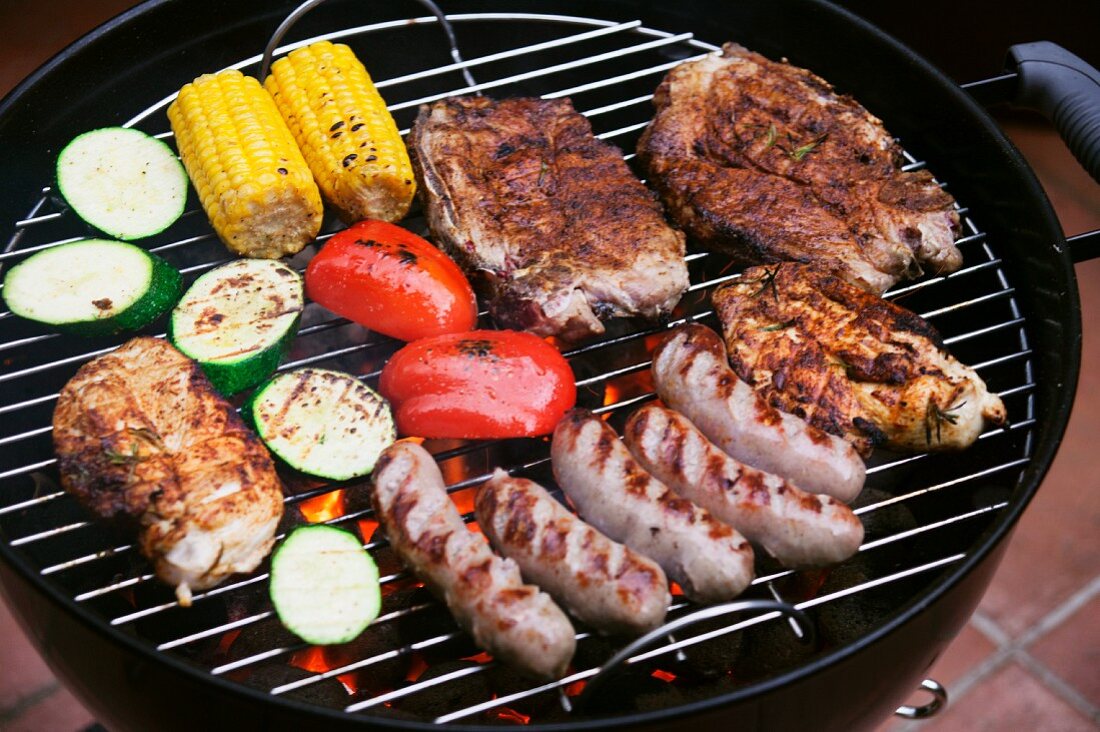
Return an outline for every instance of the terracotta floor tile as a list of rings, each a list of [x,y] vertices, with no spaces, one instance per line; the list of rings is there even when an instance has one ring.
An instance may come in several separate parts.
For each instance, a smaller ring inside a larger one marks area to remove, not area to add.
[[[967,624],[940,658],[935,662],[926,675],[947,687],[949,694],[954,683],[992,655],[997,646],[982,633],[971,625]]]
[[[1044,664],[1060,678],[1079,692],[1094,705],[1100,707],[1100,597],[1099,595],[1053,630],[1033,644],[1029,650],[1032,656]]]
[[[0,715],[22,700],[54,682],[53,674],[27,639],[3,600],[0,600],[0,670]]]
[[[1070,424],[1058,454],[1040,490],[1020,522],[1001,567],[980,607],[1011,636],[1017,637],[1100,573],[1100,472],[1097,468],[1096,437],[1100,432],[1100,260],[1077,265],[1078,277],[1082,284],[1082,304],[1085,333],[1082,372]]]
[[[1017,664],[1011,663],[972,689],[957,703],[950,703],[947,709],[938,716],[919,726],[920,732],[1074,732],[1095,732],[1096,728],[1092,722],[1048,689]]]
[[[0,726],[5,732],[77,732],[95,721],[91,714],[66,690],[59,688],[56,692],[27,709],[16,719]]]

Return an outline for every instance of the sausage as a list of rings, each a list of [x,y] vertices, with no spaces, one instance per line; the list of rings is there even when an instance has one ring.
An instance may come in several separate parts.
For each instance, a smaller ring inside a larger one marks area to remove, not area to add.
[[[614,430],[588,411],[573,409],[558,423],[552,439],[552,462],[555,478],[583,518],[611,538],[656,561],[671,579],[678,583],[688,597],[699,602],[717,602],[731,599],[743,591],[754,577],[752,547],[736,530],[714,518],[709,512],[678,496],[641,467],[618,438]]]
[[[519,568],[514,561],[497,557],[482,537],[468,530],[448,494],[441,474],[432,456],[419,445],[399,441],[385,450],[378,460],[373,477],[372,503],[396,553],[447,605],[460,626],[473,637],[476,644],[527,675],[543,681],[562,677],[575,651],[575,634],[568,618],[548,595],[522,581]]]
[[[858,550],[864,535],[864,526],[848,506],[832,497],[806,493],[782,478],[744,465],[718,449],[683,416],[671,410],[652,404],[634,412],[624,428],[624,440],[635,458],[651,473],[682,496],[709,510],[714,516],[736,528],[749,540],[761,546],[784,566],[798,568],[835,563],[848,558]]]
[[[525,578],[547,591],[566,607],[572,615],[596,629],[611,633],[642,634],[662,625],[671,599],[665,574],[657,564],[607,537],[575,516],[538,484],[526,479],[512,477],[498,468],[476,495],[475,512],[481,528],[498,551],[517,562]]]
[[[737,376],[728,365],[725,347],[717,333],[704,326],[693,324],[678,329],[654,351],[652,371],[657,393],[665,404],[685,416],[718,447],[735,459],[758,469],[784,477],[808,492],[828,494],[848,504],[860,493],[865,479],[865,466],[855,449],[842,439],[811,426],[798,416],[778,411]]]

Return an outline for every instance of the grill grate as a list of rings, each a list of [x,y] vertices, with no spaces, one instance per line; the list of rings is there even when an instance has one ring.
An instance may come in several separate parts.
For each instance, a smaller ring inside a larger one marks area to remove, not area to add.
[[[50,416],[58,390],[83,362],[117,347],[119,340],[79,340],[44,331],[0,311],[0,416],[0,538],[67,596],[118,631],[137,636],[158,652],[173,654],[216,676],[349,712],[410,716],[442,723],[460,720],[505,723],[558,720],[571,713],[571,700],[614,652],[613,644],[580,628],[575,670],[561,681],[531,687],[500,679],[492,660],[476,652],[442,609],[393,558],[364,498],[365,483],[324,484],[289,475],[285,529],[310,519],[358,530],[385,574],[383,613],[359,641],[331,652],[312,649],[281,630],[267,599],[265,570],[193,596],[194,608],[181,610],[131,545],[85,517],[73,499],[60,490],[50,443]],[[850,641],[904,605],[944,571],[967,556],[968,548],[1002,508],[1031,455],[1034,421],[1032,358],[1024,322],[999,256],[966,208],[960,208],[966,234],[958,242],[966,258],[961,271],[897,287],[887,294],[934,322],[960,360],[973,364],[1008,406],[1012,425],[986,432],[970,451],[947,460],[935,456],[874,454],[857,511],[867,526],[867,539],[855,558],[831,572],[791,572],[765,564],[746,596],[783,600],[810,614],[822,637],[808,653],[822,653]],[[490,91],[495,95],[571,96],[602,138],[630,151],[649,118],[651,92],[668,68],[717,49],[686,34],[673,35],[632,21],[619,23],[560,15],[486,13],[449,16],[470,60],[421,69],[410,54],[400,72],[378,83],[402,127],[409,124],[418,104],[453,94]],[[663,706],[686,700],[693,687],[710,696],[791,668],[810,656],[795,654],[779,666],[745,672],[744,647],[759,643],[797,646],[800,627],[776,622],[782,614],[769,611],[732,622],[699,624],[625,661],[679,693]],[[578,377],[578,403],[605,414],[619,427],[634,407],[653,398],[646,354],[666,327],[624,322],[610,325],[606,338],[565,351]],[[373,385],[386,358],[400,345],[309,305],[284,371],[309,364],[352,371]],[[503,440],[471,443],[428,441],[468,522],[471,492],[498,465],[552,486],[546,440]],[[14,228],[0,264],[7,267],[33,252],[86,236],[82,225],[45,186],[38,201]],[[186,215],[168,233],[149,239],[149,248],[170,260],[189,279],[229,259],[192,198]],[[692,250],[688,257],[692,283],[671,323],[699,321],[715,324],[708,293],[740,275],[720,256]],[[358,26],[323,36],[366,48],[380,35],[407,32],[408,20]],[[167,96],[126,123],[171,142],[163,112],[173,97]],[[718,638],[737,641],[739,664],[709,662]],[[694,608],[677,596],[668,617],[677,619]],[[424,234],[425,223],[415,210],[405,225]],[[290,261],[301,270],[317,244]],[[484,80],[471,86],[463,80],[463,69]],[[906,170],[921,169],[925,163],[909,155]],[[834,628],[836,611],[855,617]],[[258,62],[258,55],[235,64],[238,69]],[[281,48],[280,53],[316,40],[312,38]],[[323,241],[338,227],[327,220]],[[432,25],[436,18],[422,17],[412,23]],[[443,702],[423,702],[443,690]]]

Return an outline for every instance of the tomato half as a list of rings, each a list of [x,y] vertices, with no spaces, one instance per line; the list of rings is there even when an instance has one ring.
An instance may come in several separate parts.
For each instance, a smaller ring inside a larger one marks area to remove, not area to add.
[[[533,334],[514,331],[479,330],[424,339],[409,344],[393,355],[382,371],[378,389],[391,402],[400,434],[424,437],[484,439],[544,435],[550,433],[567,410],[573,407],[576,399],[575,379],[569,364],[555,348]]]
[[[467,331],[476,326],[477,312],[474,294],[463,272],[449,257],[420,237],[398,226],[377,220],[365,220],[334,235],[308,265],[305,275],[306,292],[311,299],[335,313],[375,331],[406,341],[447,333]]]

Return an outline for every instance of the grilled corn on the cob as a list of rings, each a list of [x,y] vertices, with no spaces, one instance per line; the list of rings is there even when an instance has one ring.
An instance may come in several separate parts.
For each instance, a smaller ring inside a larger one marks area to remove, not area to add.
[[[182,88],[176,100],[168,107],[168,114],[182,160],[214,228],[228,248],[245,256],[273,258],[296,253],[317,236],[324,214],[319,191],[297,145],[270,98],[257,81],[232,69],[204,75]]]
[[[407,151],[393,119],[363,66],[348,46],[324,41],[296,50],[274,63],[265,84],[297,141],[327,202],[349,223],[367,218],[395,221],[405,217],[415,192],[415,182]]]

